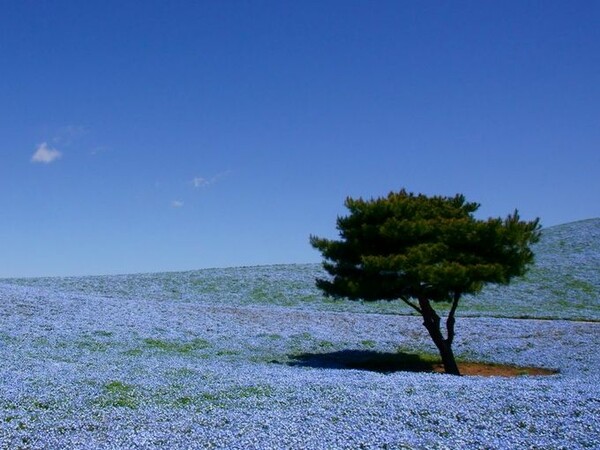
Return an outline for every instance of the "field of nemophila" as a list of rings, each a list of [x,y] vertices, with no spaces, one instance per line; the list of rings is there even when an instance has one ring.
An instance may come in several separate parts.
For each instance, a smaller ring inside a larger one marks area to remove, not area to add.
[[[461,359],[559,370],[555,376],[455,377],[429,372],[435,349],[418,319],[401,303],[364,304],[323,299],[312,282],[321,269],[317,264],[207,270],[165,274],[0,281],[0,448],[421,448],[597,448],[600,444],[599,346],[600,342],[600,221],[592,220],[549,229],[537,247],[538,262],[525,279],[508,287],[487,289],[480,297],[464,299],[458,311],[456,353]]]

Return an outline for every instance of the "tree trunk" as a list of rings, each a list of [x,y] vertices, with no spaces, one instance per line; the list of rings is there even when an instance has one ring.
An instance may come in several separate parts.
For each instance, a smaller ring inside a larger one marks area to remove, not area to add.
[[[452,350],[451,345],[447,345],[444,340],[441,345],[436,344],[439,350],[442,360],[444,367],[445,373],[455,375],[461,375],[459,370]]]
[[[439,316],[431,306],[429,300],[425,299],[419,299],[419,304],[422,316],[424,320],[423,324],[428,331],[432,339],[439,351],[444,367],[445,373],[455,375],[460,375],[452,349],[452,342],[454,335],[454,319],[453,315],[449,316],[447,323],[448,338],[444,338],[440,329],[440,324],[441,320]]]

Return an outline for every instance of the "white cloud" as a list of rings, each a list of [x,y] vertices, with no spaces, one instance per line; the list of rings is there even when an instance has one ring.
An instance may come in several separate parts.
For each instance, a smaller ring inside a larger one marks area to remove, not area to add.
[[[78,125],[68,125],[58,129],[55,136],[52,140],[55,144],[65,145],[69,145],[78,140],[86,134],[88,133],[87,127]]]
[[[107,151],[108,148],[104,146],[98,146],[93,148],[89,151],[89,155],[96,156]]]
[[[192,180],[192,184],[197,188],[207,186],[211,184],[211,181],[206,179],[202,177],[196,177]]]
[[[174,208],[180,208],[184,206],[184,202],[183,201],[175,200],[171,202],[171,206]]]
[[[214,184],[218,182],[222,178],[230,174],[231,171],[227,170],[229,171],[222,172],[210,178],[199,177],[195,177],[192,181],[192,185],[196,188],[206,187]]]
[[[31,159],[31,162],[36,163],[43,163],[48,164],[54,161],[62,156],[62,153],[56,149],[50,148],[46,142],[44,142],[38,146],[36,150]]]

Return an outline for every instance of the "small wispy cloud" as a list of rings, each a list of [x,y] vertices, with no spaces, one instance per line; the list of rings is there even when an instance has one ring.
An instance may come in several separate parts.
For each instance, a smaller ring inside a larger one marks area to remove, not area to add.
[[[231,171],[226,171],[218,174],[210,178],[200,177],[196,177],[190,182],[195,188],[200,188],[209,186],[214,184],[224,177],[228,175]]]
[[[88,128],[84,126],[71,124],[61,127],[56,131],[55,135],[52,140],[53,143],[67,146],[76,141],[88,133]]]
[[[179,200],[174,200],[171,202],[171,206],[174,208],[180,208],[184,206],[184,202]]]
[[[47,164],[51,163],[62,156],[62,153],[56,149],[49,147],[47,143],[43,141],[37,148],[31,159],[31,163],[42,163]]]
[[[210,180],[207,179],[202,177],[195,177],[192,181],[193,186],[196,188],[198,188],[210,185],[211,184]]]
[[[106,152],[108,149],[108,147],[104,146],[98,146],[89,150],[89,155],[94,156],[96,156]]]

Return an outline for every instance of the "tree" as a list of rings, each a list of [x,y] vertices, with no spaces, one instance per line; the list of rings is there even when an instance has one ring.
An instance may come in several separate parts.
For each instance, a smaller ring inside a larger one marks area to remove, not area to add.
[[[522,276],[533,261],[534,255],[529,246],[539,240],[541,227],[538,219],[529,222],[521,221],[517,210],[505,218],[476,219],[473,215],[480,205],[466,200],[462,194],[452,197],[416,195],[402,190],[384,197],[370,200],[346,198],[345,205],[351,214],[336,220],[341,240],[331,240],[310,236],[310,244],[321,252],[324,258],[323,267],[331,275],[331,279],[317,279],[316,284],[327,296],[369,301],[380,300],[402,300],[422,316],[424,325],[439,351],[446,373],[460,375],[452,349],[454,337],[455,314],[462,295],[478,293],[486,283],[508,284],[513,277]],[[441,319],[432,304],[445,302],[451,305],[446,320],[446,336],[441,331]]]

